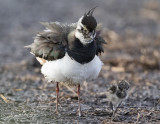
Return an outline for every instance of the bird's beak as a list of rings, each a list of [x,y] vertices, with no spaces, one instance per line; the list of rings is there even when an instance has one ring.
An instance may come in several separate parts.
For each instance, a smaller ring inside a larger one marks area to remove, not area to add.
[[[93,41],[96,36],[96,33],[97,32],[93,31],[90,36]]]

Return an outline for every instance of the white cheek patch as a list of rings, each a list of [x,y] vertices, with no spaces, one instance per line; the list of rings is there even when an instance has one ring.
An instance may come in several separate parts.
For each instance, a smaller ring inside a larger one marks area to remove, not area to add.
[[[75,37],[79,39],[81,43],[85,45],[92,42],[94,38],[90,37],[92,38],[84,38],[83,34],[76,30]]]
[[[78,31],[76,31],[75,36],[77,38],[83,43],[85,40],[83,34]]]
[[[80,21],[79,26],[84,28],[84,27]]]
[[[75,34],[76,38],[81,39],[83,39],[84,38],[82,34],[83,33],[81,33],[78,31],[77,30]]]

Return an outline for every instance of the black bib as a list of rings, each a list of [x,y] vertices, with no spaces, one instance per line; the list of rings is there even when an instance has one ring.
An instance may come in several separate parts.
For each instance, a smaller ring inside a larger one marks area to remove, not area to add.
[[[95,57],[96,53],[96,45],[94,41],[88,44],[84,45],[80,42],[80,40],[76,38],[75,41],[70,44],[68,44],[67,51],[68,55],[73,59],[78,62],[78,63],[83,64],[90,62]]]

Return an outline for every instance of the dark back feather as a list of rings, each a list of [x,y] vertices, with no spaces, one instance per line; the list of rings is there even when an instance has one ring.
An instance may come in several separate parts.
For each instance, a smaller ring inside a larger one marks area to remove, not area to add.
[[[66,52],[67,38],[68,33],[76,28],[76,24],[72,25],[67,25],[56,22],[52,22],[50,23],[44,22],[46,23],[40,23],[46,27],[46,30],[37,34],[35,38],[33,43],[30,45],[25,47],[32,49],[31,50],[31,52],[37,57],[43,58],[47,60],[54,60],[58,59],[63,58]]]
[[[97,48],[96,49],[96,55],[99,55],[100,53],[100,56],[103,51],[104,53],[103,45],[108,43],[102,38],[103,37],[97,36],[95,38]]]
[[[96,49],[96,55],[99,55],[100,53],[100,56],[103,51],[104,53],[103,45],[108,43],[103,39],[104,38],[100,36],[102,29],[102,25],[99,23],[96,28],[96,36],[94,40],[95,40],[97,48]]]

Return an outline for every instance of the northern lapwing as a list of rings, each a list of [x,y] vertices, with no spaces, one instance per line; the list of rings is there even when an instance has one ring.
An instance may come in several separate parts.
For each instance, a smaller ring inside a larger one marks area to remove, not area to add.
[[[97,78],[99,74],[102,67],[103,63],[98,56],[103,52],[103,45],[106,44],[105,40],[100,36],[101,28],[100,24],[97,24],[97,20],[93,17],[93,13],[96,7],[91,9],[80,18],[77,23],[69,24],[63,24],[59,22],[45,22],[41,23],[47,28],[44,31],[37,33],[33,43],[25,47],[32,49],[31,52],[42,65],[41,72],[44,76],[47,81],[52,82],[56,82],[56,111],[58,114],[58,103],[59,83],[62,82],[68,85],[75,85],[79,88],[77,90],[79,107],[78,112],[79,116],[81,116],[80,95],[80,84],[85,81],[90,80]]]

